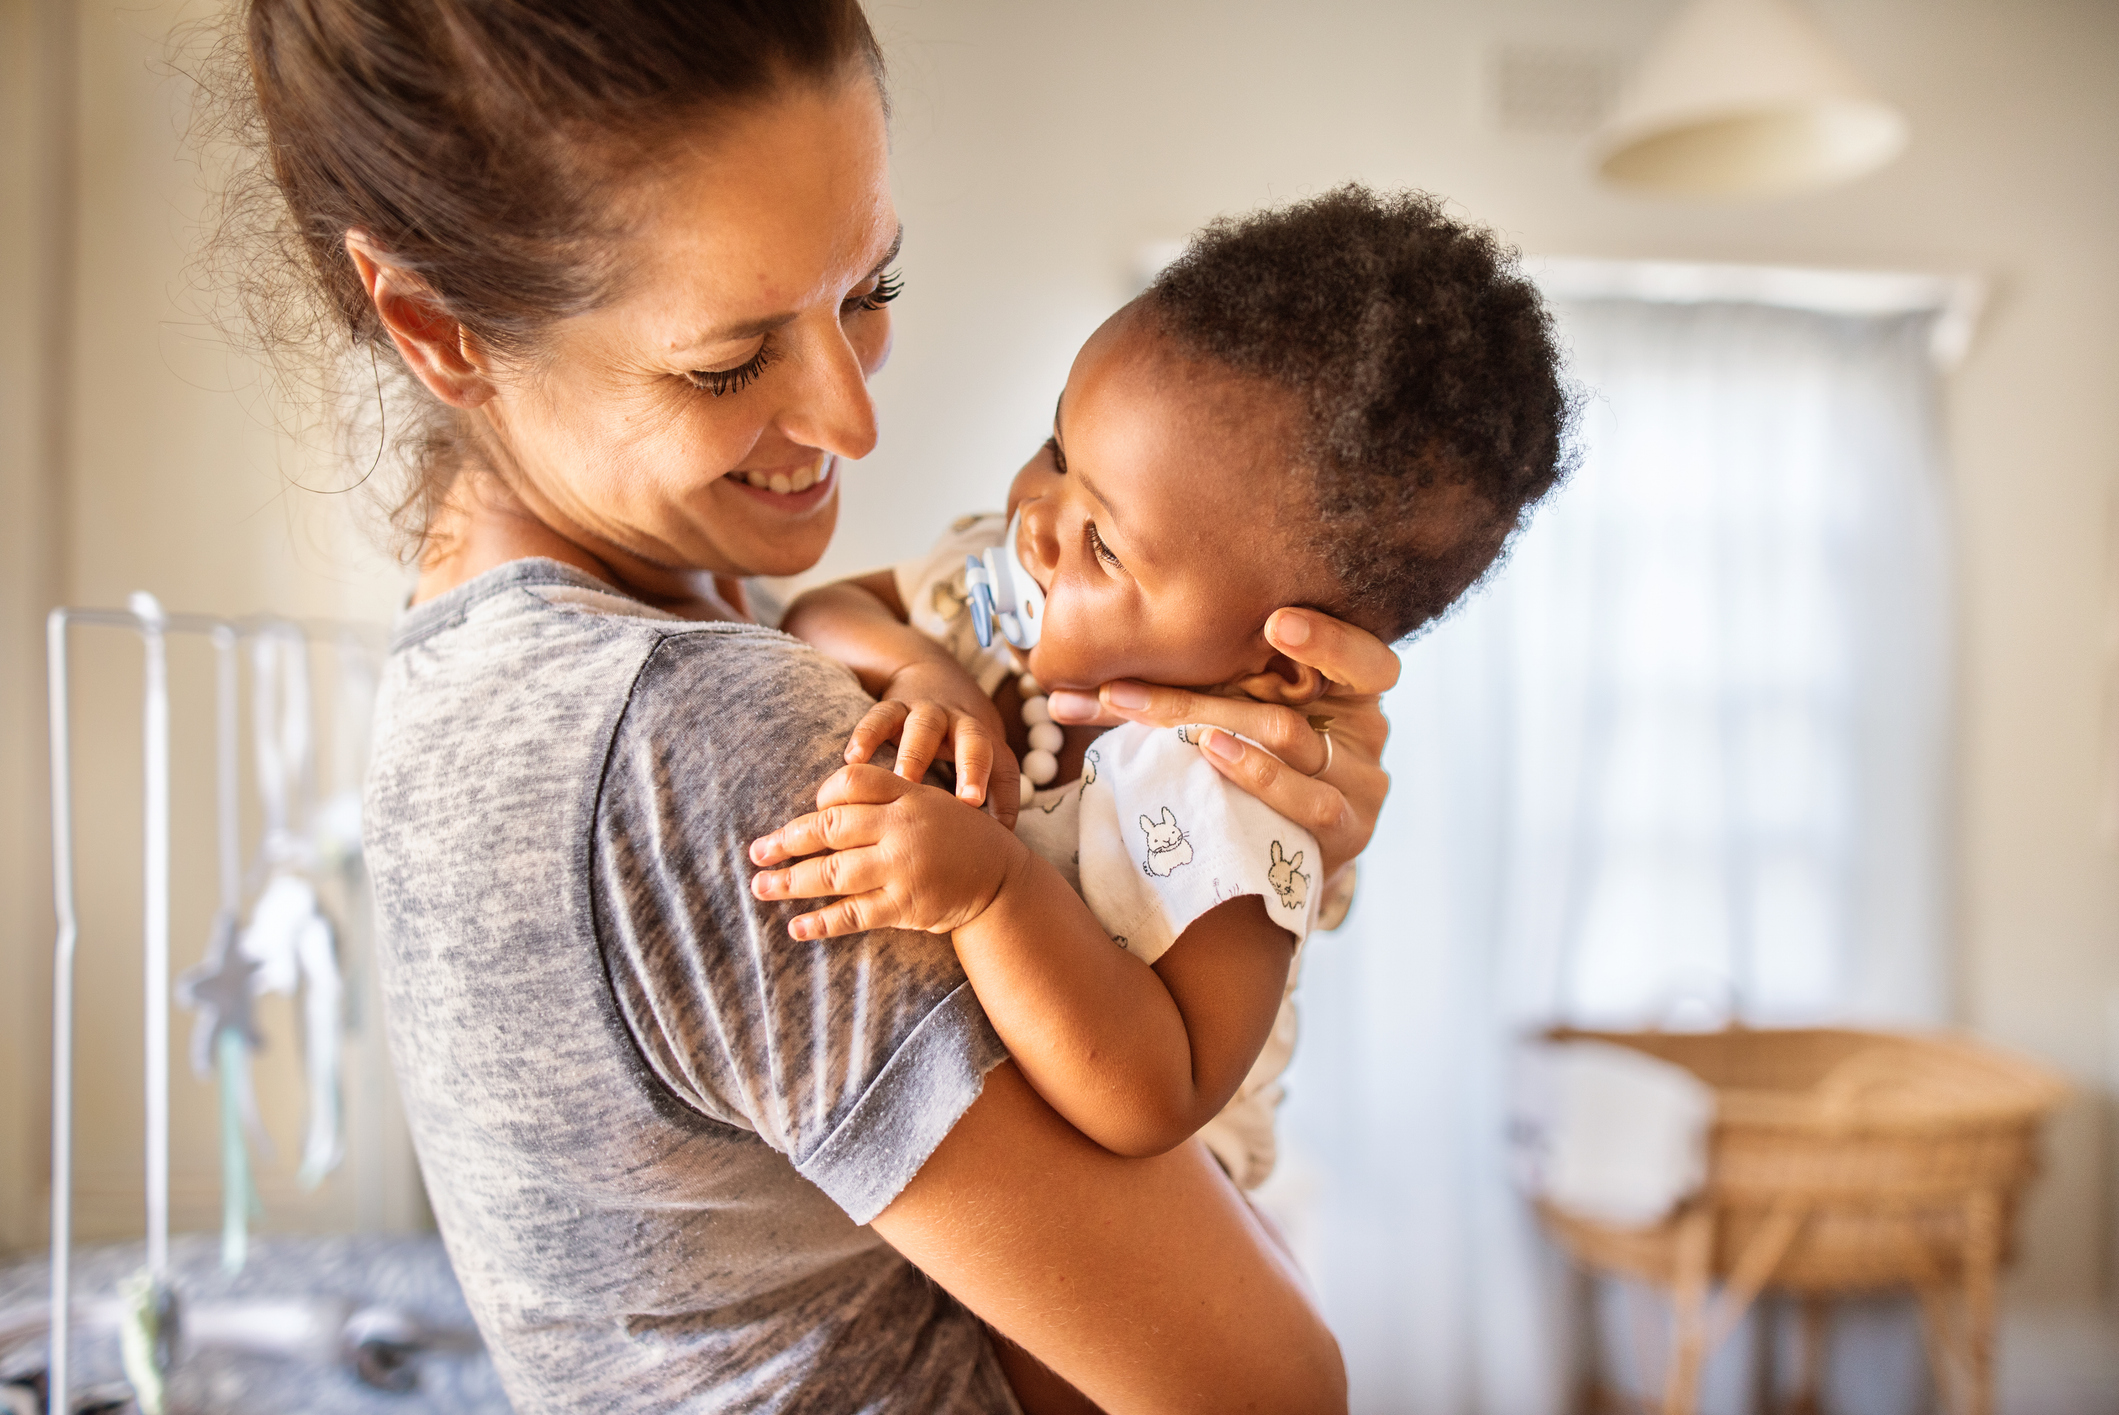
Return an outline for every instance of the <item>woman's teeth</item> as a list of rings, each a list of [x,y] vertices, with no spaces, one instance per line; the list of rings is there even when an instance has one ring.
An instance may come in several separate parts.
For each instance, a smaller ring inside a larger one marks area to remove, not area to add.
[[[775,494],[786,495],[806,491],[822,480],[824,463],[821,457],[816,463],[799,468],[793,474],[752,470],[739,473],[748,484],[756,488],[768,490]]]

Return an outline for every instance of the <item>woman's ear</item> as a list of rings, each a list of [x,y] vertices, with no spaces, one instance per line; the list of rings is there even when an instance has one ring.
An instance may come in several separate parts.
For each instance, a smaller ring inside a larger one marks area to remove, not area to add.
[[[350,230],[345,239],[347,252],[379,317],[408,369],[443,403],[468,410],[487,402],[496,392],[475,339],[448,311],[425,280],[390,263],[387,255],[360,230]]]
[[[1262,671],[1233,680],[1228,686],[1257,701],[1289,706],[1301,706],[1321,698],[1328,689],[1328,682],[1318,670],[1276,652]]]

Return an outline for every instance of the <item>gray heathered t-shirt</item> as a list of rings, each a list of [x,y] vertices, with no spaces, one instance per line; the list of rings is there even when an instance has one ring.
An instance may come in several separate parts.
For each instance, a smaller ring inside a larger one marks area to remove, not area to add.
[[[398,629],[384,683],[365,807],[390,1041],[434,1210],[469,1301],[517,1408],[529,1411],[1013,1412],[1017,1409],[977,1320],[867,1229],[969,1105],[1003,1051],[943,937],[893,931],[803,944],[785,933],[795,908],[753,901],[745,848],[753,838],[808,809],[869,701],[846,670],[768,628],[674,621],[550,560],[508,564],[409,612]]]

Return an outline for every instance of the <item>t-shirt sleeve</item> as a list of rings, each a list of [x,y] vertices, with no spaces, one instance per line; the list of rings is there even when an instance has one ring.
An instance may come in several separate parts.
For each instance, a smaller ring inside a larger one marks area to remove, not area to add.
[[[651,1069],[678,1102],[701,1116],[756,1133],[859,1223],[867,1223],[894,1198],[982,1089],[984,1073],[1006,1056],[944,937],[896,930],[806,943],[789,937],[786,923],[811,905],[753,900],[747,848],[753,839],[813,808],[816,788],[841,762],[844,742],[870,701],[844,669],[778,634],[674,632],[646,659],[613,739],[598,806],[592,849],[597,931],[623,1022]]]
[[[1200,757],[1193,729],[1126,724],[1102,735],[1086,755],[1080,805],[1079,887],[1096,918],[1121,946],[1152,964],[1194,920],[1224,901],[1253,894],[1263,897],[1268,916],[1302,943],[1310,925],[1312,888],[1320,852],[1312,835],[1234,784]]]

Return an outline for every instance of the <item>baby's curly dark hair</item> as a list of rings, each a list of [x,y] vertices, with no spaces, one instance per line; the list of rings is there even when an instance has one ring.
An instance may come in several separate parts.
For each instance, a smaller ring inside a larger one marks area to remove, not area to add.
[[[1208,225],[1142,298],[1179,349],[1292,392],[1300,408],[1297,457],[1312,479],[1318,522],[1310,544],[1340,588],[1340,603],[1321,605],[1396,642],[1440,616],[1492,567],[1527,512],[1570,471],[1573,399],[1563,380],[1553,326],[1537,290],[1519,271],[1516,254],[1486,231],[1447,216],[1439,199],[1417,191],[1383,195],[1351,183],[1312,199]]]

